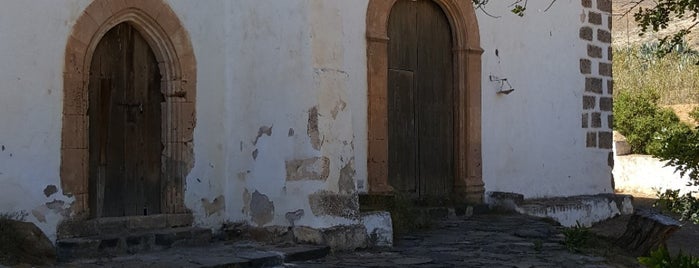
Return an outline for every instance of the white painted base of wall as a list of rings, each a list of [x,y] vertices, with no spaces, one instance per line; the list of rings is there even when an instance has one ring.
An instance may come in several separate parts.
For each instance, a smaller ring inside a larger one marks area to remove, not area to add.
[[[551,218],[566,227],[573,227],[579,225],[587,227],[591,226],[596,223],[621,215],[625,215],[632,214],[634,210],[631,196],[607,194],[575,196],[571,197],[536,199],[524,200],[521,195],[509,193],[492,193],[487,193],[486,201],[491,208],[515,211],[522,214],[538,217]]]
[[[681,194],[699,190],[698,186],[687,186],[689,180],[686,176],[682,177],[679,173],[676,173],[674,167],[665,166],[666,162],[648,155],[629,155],[615,156],[615,166],[613,171],[616,191],[620,193],[630,194],[639,197],[644,197],[655,198],[658,191],[664,191],[667,189],[680,189]]]

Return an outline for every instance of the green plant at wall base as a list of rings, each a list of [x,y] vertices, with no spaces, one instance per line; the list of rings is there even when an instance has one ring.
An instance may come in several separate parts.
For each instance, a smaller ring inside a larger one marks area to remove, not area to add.
[[[576,226],[562,230],[565,237],[564,244],[569,251],[574,252],[579,252],[580,250],[585,244],[588,240],[591,234],[589,228],[583,226],[578,222],[576,222]]]
[[[651,252],[650,256],[646,257],[639,257],[638,259],[639,263],[644,265],[650,268],[695,268],[699,267],[699,258],[684,254],[680,251],[677,256],[673,258],[665,247],[661,247],[656,250]]]

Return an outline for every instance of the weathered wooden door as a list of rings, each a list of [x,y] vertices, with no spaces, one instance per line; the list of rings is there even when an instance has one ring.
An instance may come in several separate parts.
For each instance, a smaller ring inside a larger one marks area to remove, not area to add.
[[[389,142],[388,173],[390,182],[395,189],[401,192],[417,194],[422,197],[447,195],[452,192],[454,177],[454,104],[452,54],[452,37],[450,24],[445,14],[439,5],[430,0],[399,0],[393,7],[390,15],[388,29],[389,37],[388,56],[388,129]]]
[[[107,32],[97,46],[93,55],[90,70],[89,93],[89,192],[91,213],[93,217],[113,217],[154,214],[161,213],[161,155],[163,147],[161,140],[161,103],[165,102],[160,87],[161,76],[155,56],[149,45],[135,28],[126,23],[121,23]]]

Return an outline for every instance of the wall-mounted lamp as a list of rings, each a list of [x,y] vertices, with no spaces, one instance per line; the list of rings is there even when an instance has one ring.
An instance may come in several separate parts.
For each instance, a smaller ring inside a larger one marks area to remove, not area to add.
[[[502,94],[507,95],[511,93],[515,90],[508,81],[508,79],[506,78],[501,78],[496,76],[490,75],[489,78],[491,82],[495,82],[496,84],[496,93],[498,94]]]

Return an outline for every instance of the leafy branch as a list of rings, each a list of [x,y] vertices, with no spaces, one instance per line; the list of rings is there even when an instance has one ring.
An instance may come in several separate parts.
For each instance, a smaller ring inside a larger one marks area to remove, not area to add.
[[[511,4],[509,6],[511,12],[523,18],[527,9],[528,0],[512,0],[515,1]],[[491,1],[489,0],[472,0],[475,8],[480,10],[490,17],[498,17],[492,15],[485,10],[485,6]],[[544,11],[548,11],[553,5],[557,0],[552,0]]]

